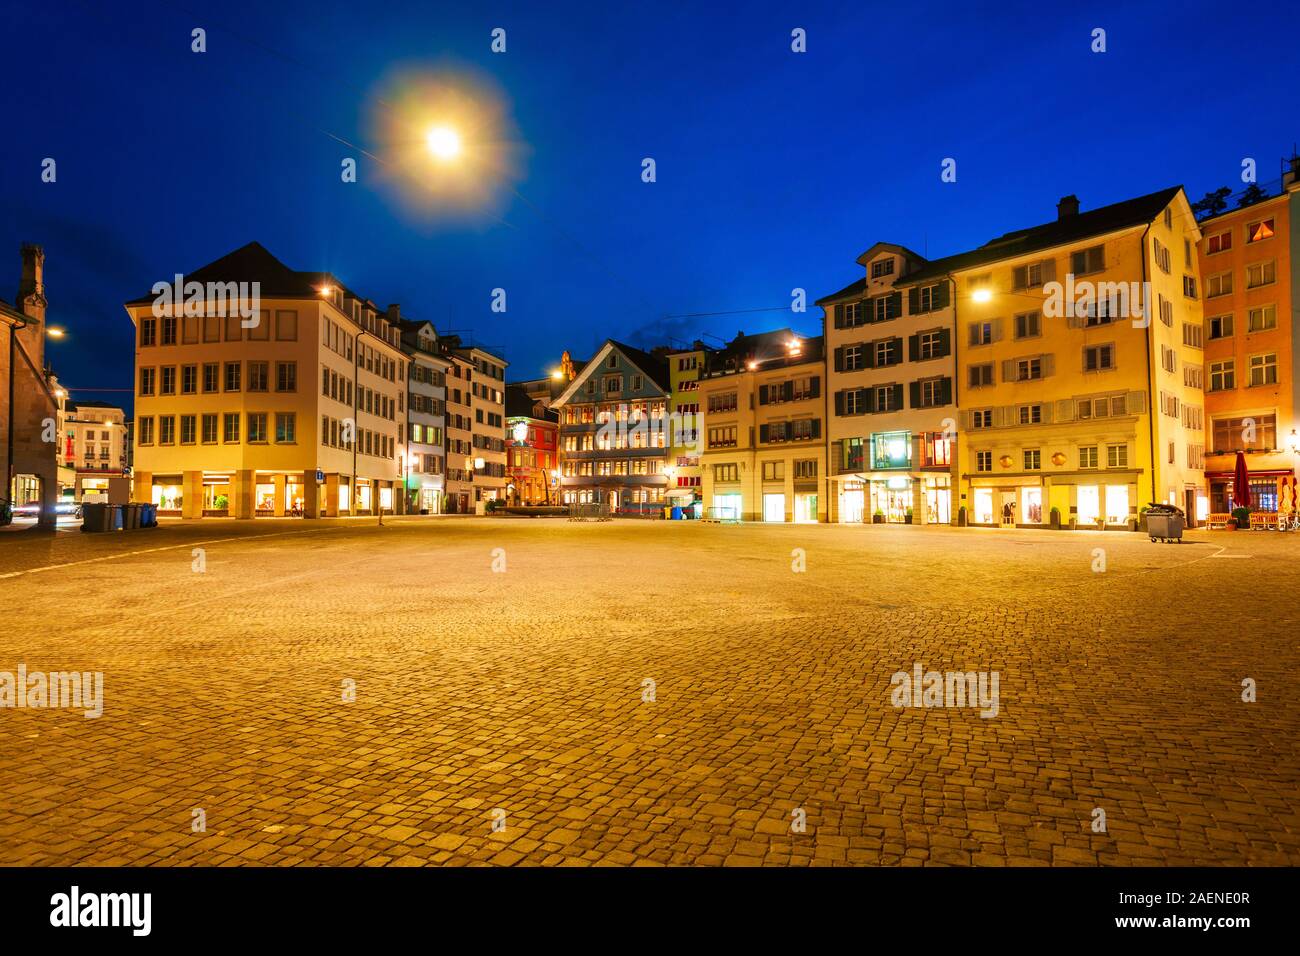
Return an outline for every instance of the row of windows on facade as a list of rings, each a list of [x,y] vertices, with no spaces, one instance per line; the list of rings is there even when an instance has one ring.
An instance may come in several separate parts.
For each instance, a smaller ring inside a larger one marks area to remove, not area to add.
[[[650,448],[666,448],[666,432],[660,428],[631,430],[613,435],[601,433],[570,434],[565,436],[561,444],[565,451],[576,452],[583,451]]]
[[[139,368],[138,392],[140,396],[171,395],[245,391],[252,392],[271,391],[271,363],[264,361],[247,361],[247,375],[244,374],[244,363],[235,362],[177,365]],[[297,362],[275,362],[275,390],[279,392],[295,392],[297,388]]]
[[[585,385],[585,394],[592,397],[601,394],[609,396],[622,394],[623,389],[624,377],[621,373],[617,375],[606,375],[599,382],[594,376],[588,379]],[[631,378],[631,392],[640,392],[644,386],[644,376],[635,373]],[[603,385],[603,392],[598,391],[598,385]],[[616,363],[616,357],[611,354],[611,359]]]
[[[405,375],[405,363],[385,355],[365,342],[356,342],[357,355],[356,366],[391,382],[401,381]],[[322,321],[323,344],[349,362],[353,361],[354,336],[336,323],[327,318]]]
[[[719,463],[712,466],[713,479],[715,483],[722,484],[737,483],[740,479],[739,463]],[[814,459],[796,459],[791,462],[792,467],[791,474],[794,480],[816,479],[818,475],[818,461]],[[760,474],[762,481],[784,481],[786,474],[786,461],[774,461],[761,463]]]
[[[269,310],[259,310],[250,327],[243,327],[244,318],[237,312],[227,315],[143,317],[139,320],[138,343],[141,348],[164,346],[271,340],[272,322]],[[298,313],[294,310],[277,310],[274,319],[274,337],[276,341],[298,341]]]
[[[391,459],[396,457],[397,442],[393,436],[378,433],[362,428],[356,428],[354,432],[356,451],[359,454]],[[348,440],[348,431],[346,423],[324,414],[321,419],[321,442],[322,446],[348,451],[353,451],[353,445]]]
[[[143,416],[138,419],[136,430],[137,445],[210,444],[241,444],[241,421],[247,421],[244,442],[266,444],[272,441],[268,424],[274,422],[274,444],[296,444],[296,413],[233,412],[221,414],[213,413],[177,415]],[[179,421],[179,437],[176,429]]]
[[[848,372],[893,366],[903,363],[903,339],[900,335],[886,338],[842,346],[834,350],[834,369],[838,372]],[[947,329],[935,329],[908,336],[908,361],[919,362],[945,357],[951,354],[951,332]]]
[[[903,296],[901,291],[894,291],[886,294],[843,304],[835,308],[833,322],[835,328],[853,328],[862,325],[890,321],[903,316],[902,305]],[[947,308],[950,301],[950,291],[948,281],[908,289],[908,304],[907,315],[925,314]]]
[[[1275,218],[1269,217],[1244,224],[1243,237],[1247,246],[1273,238],[1275,234]],[[1233,249],[1235,226],[1208,233],[1204,238],[1206,255],[1211,256]]]
[[[1127,469],[1129,465],[1129,449],[1126,443],[1105,445],[1106,467],[1112,469]],[[1083,470],[1099,469],[1100,445],[1089,445],[1078,447],[1078,469]],[[1021,449],[1021,469],[1025,471],[1037,471],[1042,469],[1042,452],[1040,448]],[[993,450],[975,450],[975,472],[980,473],[988,473],[993,471]]]
[[[508,464],[512,467],[549,469],[554,467],[554,458],[551,453],[521,446],[515,446],[508,449]]]
[[[766,423],[758,426],[758,442],[763,445],[816,440],[821,438],[821,420],[816,418],[806,418],[787,421]],[[707,428],[707,447],[711,449],[738,447],[738,427],[733,425]],[[752,447],[754,439],[754,427],[748,428],[749,442]]]
[[[357,409],[393,421],[403,410],[403,393],[398,391],[396,400],[385,394],[371,389],[364,385],[359,387]],[[354,398],[352,382],[327,366],[322,366],[322,395],[351,407]]]
[[[443,442],[443,431],[441,427],[412,422],[410,423],[409,440],[415,443],[441,446]]]
[[[665,463],[663,459],[655,458],[638,458],[636,459],[605,459],[594,461],[565,461],[562,465],[562,474],[567,477],[618,476],[650,476],[663,474]]]
[[[602,424],[612,421],[635,421],[648,416],[654,420],[664,417],[665,405],[664,401],[650,401],[600,405],[592,404],[570,405],[565,407],[563,422],[567,424],[586,424],[597,423]]]
[[[878,385],[839,390],[834,395],[835,415],[844,417],[898,411],[904,408],[904,387],[902,383],[889,383]],[[914,381],[908,384],[909,408],[932,408],[950,405],[953,400],[952,378],[946,376]]]
[[[925,432],[913,435],[903,432],[874,433],[869,437],[853,437],[835,443],[839,448],[838,456],[833,453],[832,461],[837,458],[842,472],[861,472],[867,465],[873,470],[912,468],[918,456],[912,442],[919,446],[919,466],[927,469],[948,467],[951,463],[953,439],[943,433]]]

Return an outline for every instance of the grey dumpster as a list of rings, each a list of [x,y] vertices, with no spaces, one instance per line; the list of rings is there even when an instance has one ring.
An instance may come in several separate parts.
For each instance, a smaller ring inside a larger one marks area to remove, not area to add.
[[[132,530],[139,529],[141,525],[141,506],[133,503],[129,503],[121,506],[122,514],[122,527],[126,530]]]
[[[1148,533],[1152,542],[1156,541],[1181,543],[1184,527],[1184,518],[1181,513],[1148,511],[1146,516]]]
[[[96,533],[114,530],[111,515],[114,510],[113,506],[103,503],[85,503],[82,507],[83,520],[82,531]]]

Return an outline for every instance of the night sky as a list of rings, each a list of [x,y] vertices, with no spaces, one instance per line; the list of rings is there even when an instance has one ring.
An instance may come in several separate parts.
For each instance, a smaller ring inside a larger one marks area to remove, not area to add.
[[[818,332],[820,309],[680,318],[671,315],[787,307],[794,287],[806,288],[810,302],[860,277],[855,257],[877,239],[897,242],[935,258],[1053,218],[1058,197],[1076,192],[1085,209],[1182,183],[1193,200],[1223,184],[1239,190],[1242,157],[1257,158],[1261,183],[1274,181],[1300,130],[1294,105],[1300,61],[1270,37],[1287,26],[1272,7],[1241,17],[1221,3],[1079,5],[1025,4],[803,4],[675,4],[338,3],[6,2],[5,146],[0,151],[0,298],[13,301],[23,240],[45,245],[50,319],[71,334],[51,347],[51,362],[75,398],[129,403],[130,389],[133,345],[123,302],[255,239],[294,269],[332,271],[358,292],[504,352],[511,380],[541,374],[565,347],[584,358],[608,335],[644,345],[791,325],[809,334]],[[450,217],[418,212],[379,180],[374,163],[328,135],[368,148],[375,92],[399,66],[476,72],[502,91],[523,151],[520,177],[490,215]],[[359,183],[341,183],[340,161],[359,157]],[[192,27],[206,27],[208,53],[190,52]],[[506,29],[507,53],[489,51],[493,27]],[[957,183],[940,182],[940,163],[957,159]],[[56,184],[39,179],[45,156],[58,161]],[[1094,27],[1107,30],[1107,53],[1089,50]],[[808,53],[790,51],[794,27],[806,29]],[[644,157],[657,161],[657,183],[640,181]],[[506,289],[508,312],[491,312],[491,292]]]

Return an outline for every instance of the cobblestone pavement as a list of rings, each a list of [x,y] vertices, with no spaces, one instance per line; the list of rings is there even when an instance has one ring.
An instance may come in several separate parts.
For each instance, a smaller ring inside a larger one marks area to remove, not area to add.
[[[773,864],[1300,864],[1300,705],[1296,691],[1300,535],[1196,532],[1179,548],[1120,533],[488,519],[402,519],[380,528],[360,521],[208,521],[111,536],[17,533],[0,538],[0,669],[103,671],[104,715],[94,720],[68,709],[0,709],[0,858],[5,864],[726,865]],[[999,672],[1000,710],[988,720],[971,708],[893,708],[889,679],[919,662],[927,669]],[[1241,701],[1243,678],[1257,682],[1258,702]],[[1094,809],[1105,810],[1106,833],[1092,832]],[[792,832],[793,810],[806,813],[806,832]],[[345,681],[355,681],[356,701],[343,702]],[[201,546],[207,570],[192,570]]]

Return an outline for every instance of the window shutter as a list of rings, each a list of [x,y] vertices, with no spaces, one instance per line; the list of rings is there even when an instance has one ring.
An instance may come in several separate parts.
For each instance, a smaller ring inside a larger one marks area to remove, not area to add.
[[[859,408],[861,413],[865,414],[874,412],[875,396],[874,388],[858,388],[859,398]]]
[[[1056,401],[1056,407],[1055,420],[1059,422],[1068,422],[1074,420],[1074,404],[1072,399],[1065,399]]]
[[[833,307],[834,317],[834,328],[841,329],[845,327],[845,318],[847,310],[847,305],[841,304]]]
[[[994,318],[991,322],[991,341],[995,342],[1003,340],[1003,318]]]
[[[875,368],[876,364],[876,342],[871,341],[862,344],[863,361],[862,366],[867,369]]]
[[[1019,290],[1027,288],[1027,266],[1020,266],[1013,269],[1013,290]]]
[[[1040,409],[1041,421],[1042,424],[1050,424],[1053,420],[1054,403],[1048,402],[1041,405]]]
[[[913,362],[917,361],[919,349],[919,335],[915,334],[908,337],[908,359]]]
[[[831,443],[830,457],[829,460],[833,473],[838,473],[841,467],[843,460],[843,440],[838,440]]]
[[[821,421],[818,417],[811,420],[811,436],[813,439],[817,439],[821,437]]]
[[[1002,382],[1012,382],[1016,381],[1016,366],[1014,360],[1009,359],[1002,361]]]
[[[793,381],[788,381],[783,383],[779,386],[782,400],[787,402],[793,400]]]
[[[1086,272],[1087,262],[1086,251],[1081,250],[1071,253],[1071,264],[1070,271],[1077,276]]]
[[[1131,415],[1139,415],[1146,412],[1146,398],[1145,393],[1138,391],[1132,391],[1127,394],[1127,412]]]
[[[1054,354],[1046,354],[1041,356],[1040,355],[1042,374],[1044,378],[1048,377],[1054,374]]]
[[[903,340],[899,337],[895,337],[890,344],[890,365],[899,364],[903,361]]]
[[[935,306],[936,309],[942,309],[948,307],[950,300],[950,284],[946,279],[938,284],[934,298]]]
[[[1056,262],[1054,258],[1050,258],[1041,261],[1041,274],[1044,283],[1055,281],[1056,277]]]
[[[908,289],[908,314],[917,314],[919,307],[919,288],[913,287]]]
[[[953,379],[950,377],[945,377],[940,381],[939,388],[939,404],[944,405],[952,404],[953,398]]]
[[[890,294],[888,298],[887,315],[888,318],[896,318],[901,315],[902,299],[902,295],[901,291],[897,291]]]
[[[834,393],[835,410],[835,414],[838,418],[844,416],[845,396],[845,392],[841,390]]]
[[[903,408],[903,386],[901,383],[892,386],[893,392],[891,407],[898,409]]]
[[[840,372],[844,371],[844,347],[837,347],[834,351],[834,369],[836,372]]]
[[[918,408],[921,404],[921,385],[919,381],[913,381],[909,383],[910,408]]]
[[[768,385],[761,385],[759,388],[759,405],[764,405],[768,404]]]
[[[820,397],[820,376],[813,376],[811,380],[811,398],[815,399]]]
[[[942,357],[951,354],[952,336],[951,329],[945,328],[938,331],[938,346],[937,357]]]
[[[759,437],[760,443],[767,443],[769,440],[769,429],[770,427],[767,423],[759,426]]]

